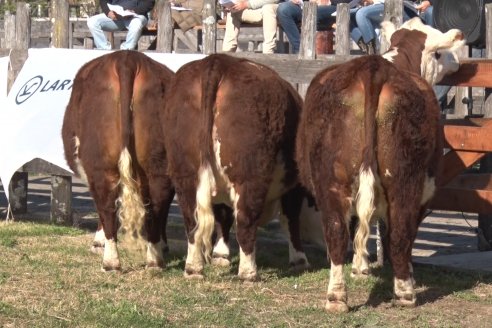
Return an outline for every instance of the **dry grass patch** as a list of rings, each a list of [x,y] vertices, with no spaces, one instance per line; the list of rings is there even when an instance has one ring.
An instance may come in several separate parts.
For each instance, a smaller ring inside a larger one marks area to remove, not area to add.
[[[122,251],[123,272],[101,273],[101,256],[88,252],[93,235],[82,230],[37,224],[17,223],[7,225],[0,222],[0,327],[402,327],[485,327],[492,316],[492,276],[444,270],[423,266],[416,266],[419,306],[413,309],[392,308],[390,303],[392,294],[391,271],[388,266],[374,269],[374,276],[364,281],[355,281],[348,278],[349,303],[351,310],[348,314],[332,315],[323,312],[329,272],[324,253],[309,248],[307,255],[315,268],[299,275],[287,271],[287,244],[280,240],[271,240],[273,234],[261,233],[258,249],[258,262],[261,281],[254,283],[243,283],[236,278],[238,258],[233,256],[231,268],[205,267],[206,279],[199,281],[186,280],[183,276],[185,253],[180,233],[171,229],[170,252],[166,257],[167,267],[164,271],[145,270],[143,259]],[[345,269],[348,277],[351,268],[348,264]]]

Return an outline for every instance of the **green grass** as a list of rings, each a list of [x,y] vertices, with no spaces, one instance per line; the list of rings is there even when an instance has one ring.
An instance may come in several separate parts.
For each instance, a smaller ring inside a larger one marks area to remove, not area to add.
[[[88,252],[93,235],[77,229],[30,223],[0,224],[0,326],[15,327],[342,327],[481,327],[492,318],[492,275],[454,271],[420,265],[415,267],[418,303],[417,308],[396,308],[391,306],[392,292],[392,273],[389,266],[373,269],[373,274],[366,280],[350,279],[350,265],[344,266],[351,312],[344,314],[327,314],[324,309],[329,273],[325,253],[310,249],[307,254],[313,267],[309,272],[291,273],[287,267],[287,244],[277,241],[269,243],[269,233],[261,232],[257,260],[261,280],[254,283],[245,283],[237,279],[238,257],[234,250],[231,268],[206,267],[204,280],[188,280],[183,277],[185,255],[182,247],[176,247],[181,241],[170,238],[171,252],[166,255],[167,268],[161,271],[145,270],[142,260],[121,249],[123,272],[101,273],[101,256]]]

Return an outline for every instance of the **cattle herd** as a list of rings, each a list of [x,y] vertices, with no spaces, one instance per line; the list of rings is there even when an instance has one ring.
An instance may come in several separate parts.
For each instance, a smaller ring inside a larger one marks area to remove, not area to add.
[[[369,275],[367,244],[372,219],[381,219],[384,223],[383,245],[394,272],[394,304],[412,307],[416,302],[411,255],[412,246],[426,207],[433,194],[438,163],[443,151],[438,132],[440,110],[431,85],[459,67],[455,51],[465,43],[463,34],[458,29],[442,33],[422,23],[418,18],[408,21],[397,30],[391,22],[383,23],[383,35],[391,45],[384,55],[364,56],[321,70],[311,82],[304,101],[292,86],[271,69],[251,61],[217,53],[184,65],[176,73],[137,51],[118,51],[97,58],[84,65],[77,74],[63,123],[62,134],[66,159],[73,172],[87,181],[100,219],[100,227],[93,244],[103,250],[103,270],[108,271],[121,269],[117,245],[117,232],[122,232],[136,241],[145,241],[147,267],[165,268],[163,253],[167,246],[166,225],[169,208],[175,194],[182,212],[188,243],[184,277],[202,278],[205,262],[220,265],[229,265],[229,233],[234,222],[240,255],[238,275],[242,280],[256,280],[258,276],[255,258],[256,233],[259,225],[278,217],[288,237],[289,245],[289,264],[298,271],[310,266],[302,248],[301,231],[315,231],[322,233],[331,263],[326,309],[330,312],[348,312],[343,266],[349,242],[353,238],[354,252],[352,275],[360,278]],[[317,211],[306,211],[309,199],[314,199]],[[357,227],[351,236],[351,226]]]

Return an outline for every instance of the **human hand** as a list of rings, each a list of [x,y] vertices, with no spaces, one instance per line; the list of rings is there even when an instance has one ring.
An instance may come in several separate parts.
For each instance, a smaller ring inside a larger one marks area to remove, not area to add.
[[[115,12],[113,11],[109,11],[107,16],[112,20],[117,20],[117,16]]]
[[[423,12],[425,12],[431,5],[430,1],[426,0],[425,0],[420,3],[422,4],[420,4],[415,7],[418,11]]]
[[[373,0],[364,0],[362,1],[361,2],[361,6],[365,6],[372,5],[374,3]]]
[[[235,5],[230,8],[231,10],[231,12],[238,12],[244,10],[248,8],[248,4],[247,0],[242,0],[238,2]]]

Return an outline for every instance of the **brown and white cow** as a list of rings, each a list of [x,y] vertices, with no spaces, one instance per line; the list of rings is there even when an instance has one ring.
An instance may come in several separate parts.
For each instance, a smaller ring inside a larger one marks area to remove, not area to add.
[[[459,30],[452,30],[444,34],[424,24],[417,18],[409,21],[392,34],[390,50],[382,56],[363,56],[323,70],[312,80],[307,92],[296,143],[296,158],[299,168],[301,181],[314,196],[321,211],[326,241],[331,263],[326,311],[348,311],[343,266],[349,238],[349,223],[352,216],[358,217],[359,223],[355,234],[353,274],[366,275],[369,268],[366,247],[371,219],[378,218],[385,220],[387,230],[383,243],[394,272],[394,290],[395,304],[414,306],[416,301],[411,260],[412,247],[427,204],[433,194],[437,165],[442,152],[438,131],[440,110],[430,83],[435,83],[445,74],[458,69],[455,51],[464,44],[463,35]],[[388,36],[388,22],[382,27]]]
[[[84,65],[76,75],[71,96],[63,121],[62,134],[66,160],[75,174],[87,181],[104,231],[103,270],[117,270],[121,268],[117,247],[117,231],[120,226],[130,236],[144,237],[147,241],[147,266],[152,267],[164,267],[164,261],[162,251],[164,247],[161,232],[165,235],[165,227],[169,208],[174,196],[174,190],[166,171],[165,151],[161,125],[159,119],[163,96],[175,74],[163,65],[138,52],[132,51],[119,51],[96,58]]]
[[[211,236],[214,229],[214,214],[223,227],[222,232],[227,234],[231,223],[221,221],[219,204],[224,204],[231,208],[236,221],[236,236],[240,249],[239,278],[247,280],[257,279],[257,269],[255,259],[255,246],[257,226],[275,216],[280,200],[282,212],[287,216],[290,235],[289,260],[292,266],[306,267],[308,263],[299,238],[299,211],[302,200],[297,189],[297,173],[294,159],[295,137],[302,101],[296,91],[273,70],[245,59],[240,59],[222,54],[216,54],[185,65],[178,70],[167,98],[165,114],[162,118],[170,175],[174,184],[184,219],[188,238],[188,251],[185,269],[185,277],[202,277],[204,261],[212,249]],[[213,257],[228,257],[229,249],[223,234],[219,234],[217,243],[213,249]]]

